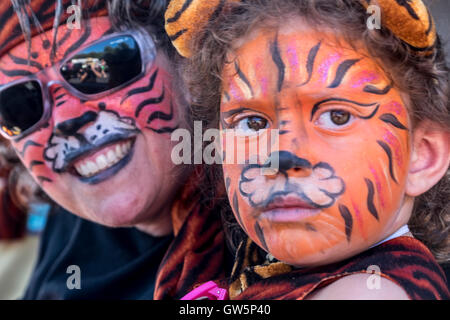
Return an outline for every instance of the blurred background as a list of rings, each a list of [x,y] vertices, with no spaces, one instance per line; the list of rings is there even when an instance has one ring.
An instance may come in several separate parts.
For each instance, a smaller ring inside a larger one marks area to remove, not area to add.
[[[450,64],[450,0],[429,0],[428,2],[431,9],[433,15],[435,19],[438,30],[446,49],[447,59],[447,63]]]

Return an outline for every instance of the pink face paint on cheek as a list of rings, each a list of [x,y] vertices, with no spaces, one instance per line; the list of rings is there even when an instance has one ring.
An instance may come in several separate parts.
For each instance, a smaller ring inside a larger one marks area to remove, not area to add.
[[[269,82],[267,77],[265,76],[264,75],[263,70],[265,70],[264,64],[262,59],[258,59],[256,63],[255,62],[256,78],[257,78],[255,82],[257,82],[260,89],[260,94],[264,95],[265,97],[268,93]]]
[[[336,53],[333,53],[319,66],[318,71],[319,77],[322,83],[326,83],[328,77],[329,71],[329,70],[333,64],[341,58],[341,54]]]
[[[351,87],[354,88],[358,88],[363,86],[364,84],[380,80],[380,76],[376,73],[371,71],[362,71],[352,78],[352,83]]]
[[[293,45],[289,45],[287,49],[287,55],[291,71],[294,74],[298,73],[299,67],[299,62],[296,47]]]
[[[382,195],[382,186],[381,181],[375,169],[371,166],[369,166],[371,172],[374,178],[377,191],[378,199],[379,197],[380,203],[382,208],[385,208],[385,203],[384,199]]]
[[[234,82],[235,81],[231,81],[229,87],[229,93],[233,99],[234,100],[238,101],[242,101],[243,99],[242,95],[240,94],[240,90]]]
[[[357,222],[361,231],[362,237],[366,240],[367,240],[367,236],[364,227],[364,223],[362,219],[360,211],[357,205],[352,201],[352,204]]]
[[[383,109],[400,116],[403,114],[404,106],[400,103],[396,101],[392,101],[385,105],[383,105]]]
[[[387,142],[392,148],[393,146],[394,154],[394,158],[398,166],[401,167],[403,164],[403,160],[401,148],[399,140],[388,130],[387,129],[383,135],[383,140]]]
[[[264,77],[260,80],[260,84],[262,93],[264,96],[268,94],[269,82],[267,78],[265,77]]]

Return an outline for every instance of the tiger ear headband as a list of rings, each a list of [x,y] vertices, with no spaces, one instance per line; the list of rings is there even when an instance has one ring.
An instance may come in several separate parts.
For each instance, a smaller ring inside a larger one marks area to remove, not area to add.
[[[432,53],[437,39],[436,28],[432,17],[427,8],[422,0],[359,0],[366,9],[371,5],[376,5],[381,9],[382,17],[382,23],[386,27],[405,43],[409,45],[411,49],[419,53],[426,54]],[[241,0],[171,0],[165,14],[165,29],[177,51],[184,57],[189,58],[192,54],[189,49],[192,40],[210,21],[222,11],[226,3],[237,2]]]

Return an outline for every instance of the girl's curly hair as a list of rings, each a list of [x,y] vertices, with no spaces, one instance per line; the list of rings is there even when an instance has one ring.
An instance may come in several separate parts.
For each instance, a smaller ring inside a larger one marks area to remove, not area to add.
[[[292,17],[300,17],[312,27],[338,30],[348,44],[355,45],[362,42],[373,57],[377,59],[395,85],[409,96],[409,108],[414,127],[420,121],[428,120],[450,132],[449,77],[449,72],[439,37],[434,52],[431,56],[419,55],[387,29],[382,27],[381,30],[369,30],[366,23],[367,19],[366,9],[356,0],[253,0],[228,4],[221,15],[215,18],[193,41],[191,51],[194,55],[186,64],[184,77],[192,96],[194,116],[195,120],[206,121],[208,127],[218,127],[219,112],[218,108],[221,98],[221,76],[228,54],[237,40],[241,39],[260,26],[275,28],[285,23]],[[441,263],[449,262],[450,173],[448,173],[430,190],[416,199],[414,210],[409,224],[414,236],[426,244]],[[230,215],[230,210],[226,210],[224,218],[230,238],[237,239],[240,232],[238,225]],[[222,175],[217,168],[212,168],[217,176]]]

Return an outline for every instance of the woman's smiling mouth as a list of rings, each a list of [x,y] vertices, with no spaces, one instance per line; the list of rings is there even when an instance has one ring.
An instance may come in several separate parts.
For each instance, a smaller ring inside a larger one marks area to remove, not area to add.
[[[135,138],[131,139],[121,140],[112,144],[109,144],[103,147],[99,150],[86,156],[80,158],[74,162],[72,173],[80,178],[81,181],[90,184],[96,184],[104,181],[111,177],[121,170],[127,164],[128,164],[132,157]]]
[[[95,154],[75,162],[74,166],[76,170],[80,176],[88,178],[93,176],[113,166],[124,158],[125,158],[131,149],[132,145],[132,140],[126,140],[106,147],[95,153]]]

